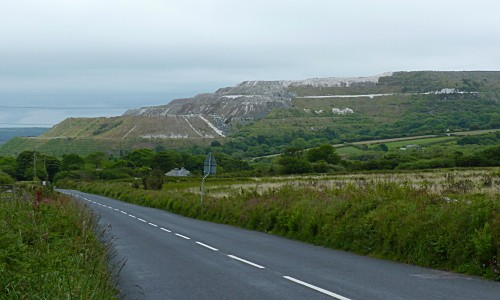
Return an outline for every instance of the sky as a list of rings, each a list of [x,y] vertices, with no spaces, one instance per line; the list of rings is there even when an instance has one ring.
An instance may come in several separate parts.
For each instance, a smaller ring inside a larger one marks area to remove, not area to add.
[[[191,97],[198,93],[209,92],[247,80],[285,80],[325,77],[349,77],[368,76],[394,71],[429,70],[500,70],[500,1],[496,0],[376,0],[255,0],[249,1],[225,0],[0,0],[0,127],[50,127],[69,117],[119,116],[128,109],[165,104],[176,98]]]

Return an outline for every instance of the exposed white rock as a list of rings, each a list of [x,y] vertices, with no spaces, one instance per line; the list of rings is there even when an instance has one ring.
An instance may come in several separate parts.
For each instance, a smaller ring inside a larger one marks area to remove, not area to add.
[[[355,113],[354,112],[351,108],[345,108],[341,109],[337,108],[332,108],[332,113],[335,114],[343,115]]]
[[[313,78],[302,80],[296,80],[290,81],[288,86],[295,87],[301,86],[324,87],[334,87],[343,86],[348,87],[355,83],[364,83],[366,82],[377,83],[380,77],[392,76],[392,72],[388,72],[390,73],[385,73],[373,76],[363,77],[339,77],[317,78]]]
[[[389,96],[396,95],[395,93],[387,93],[383,94],[370,94],[350,95],[334,95],[314,96],[302,96],[297,98],[301,98],[314,99],[333,98],[353,98],[368,97],[371,99],[373,99],[375,97]]]
[[[216,127],[209,121],[201,115],[199,115],[199,118],[203,120],[205,122],[206,122],[209,127],[210,127],[218,134],[222,137],[226,137],[225,136],[221,130],[220,130]]]
[[[142,135],[139,137],[147,139],[161,138],[164,139],[164,138],[181,139],[186,139],[190,137],[186,134],[148,134],[146,135]]]

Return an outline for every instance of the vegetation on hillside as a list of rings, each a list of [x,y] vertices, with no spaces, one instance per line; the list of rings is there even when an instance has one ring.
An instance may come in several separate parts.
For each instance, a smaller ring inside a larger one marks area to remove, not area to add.
[[[359,141],[432,134],[442,135],[460,131],[500,128],[500,72],[397,72],[391,76],[381,77],[378,83],[364,83],[332,87],[299,86],[290,88],[290,93],[296,95],[289,108],[276,109],[255,117],[250,116],[233,124],[231,116],[218,116],[225,125],[232,124],[229,136],[220,138],[204,121],[196,125],[196,130],[186,122],[186,118],[172,116],[168,117],[124,116],[112,118],[68,119],[53,128],[41,138],[36,139],[16,138],[0,148],[0,155],[12,155],[27,150],[36,149],[48,154],[58,156],[69,153],[84,155],[99,151],[116,156],[139,148],[162,149],[188,148],[194,145],[207,146],[215,140],[238,150],[230,154],[236,157],[252,157],[281,153],[293,144],[301,143],[305,149],[328,143],[333,144]],[[378,93],[386,95],[373,97],[363,96],[351,98],[327,97],[334,95],[365,95]],[[323,98],[306,98],[302,96],[320,96]]]
[[[212,152],[218,163],[218,174],[224,176],[258,176],[319,173],[328,174],[353,171],[374,170],[409,170],[464,167],[483,167],[500,166],[500,131],[471,136],[463,135],[438,137],[409,141],[397,141],[373,144],[346,144],[339,148],[327,143],[306,150],[307,144],[303,139],[298,139],[291,143],[290,147],[284,149],[282,154],[250,160],[243,159],[241,153],[250,151],[249,147],[241,143],[230,143],[222,144],[215,141],[208,147],[194,147],[175,150],[155,150],[144,148],[124,153],[117,157],[101,152],[96,152],[83,156],[76,154],[64,154],[60,157],[52,156],[36,151],[24,151],[15,157],[0,157],[0,182],[9,183],[15,180],[31,180],[35,178],[51,182],[65,179],[69,180],[80,179],[84,180],[138,178],[152,182],[159,182],[155,177],[161,177],[170,170],[183,167],[188,170],[195,176],[201,175],[206,154]],[[159,185],[155,183],[146,185],[151,187]]]

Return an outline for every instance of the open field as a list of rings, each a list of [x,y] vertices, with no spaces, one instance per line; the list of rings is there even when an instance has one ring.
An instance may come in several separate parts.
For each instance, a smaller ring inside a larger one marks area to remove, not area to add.
[[[341,188],[351,184],[374,184],[389,182],[401,184],[408,184],[417,189],[425,189],[434,193],[443,193],[454,189],[453,184],[457,188],[468,193],[485,193],[498,196],[500,193],[500,168],[485,168],[473,170],[437,170],[416,172],[366,173],[359,173],[335,175],[292,176],[259,178],[255,178],[248,181],[221,183],[219,179],[212,181],[210,179],[206,181],[207,192],[214,197],[222,197],[226,196],[235,190],[241,191],[242,190],[260,193],[285,186],[312,186],[320,188]],[[169,183],[166,187],[179,188],[183,185],[176,187],[176,183]],[[189,191],[193,192],[197,192],[198,186],[190,187]]]

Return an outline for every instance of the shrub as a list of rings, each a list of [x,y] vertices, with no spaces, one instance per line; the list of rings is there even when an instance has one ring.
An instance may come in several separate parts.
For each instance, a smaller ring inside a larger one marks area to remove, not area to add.
[[[0,172],[0,184],[12,184],[14,181],[14,179],[9,175],[1,171]]]

